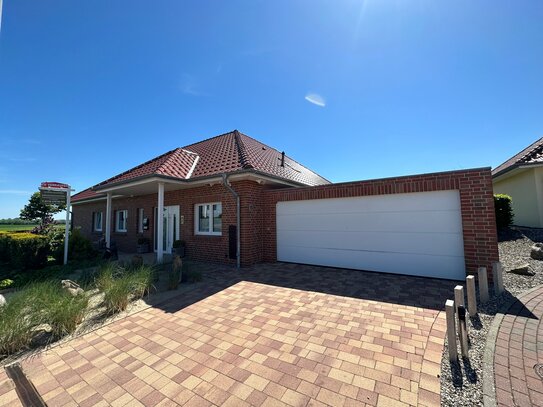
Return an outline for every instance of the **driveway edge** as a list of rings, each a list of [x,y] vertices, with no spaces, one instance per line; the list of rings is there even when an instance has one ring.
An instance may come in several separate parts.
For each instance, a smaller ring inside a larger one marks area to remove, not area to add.
[[[497,406],[494,376],[494,358],[497,335],[506,312],[521,298],[539,289],[542,286],[538,285],[522,293],[518,296],[505,303],[496,314],[493,320],[487,336],[483,359],[483,381],[482,385],[483,389],[483,405],[486,407],[493,407]]]

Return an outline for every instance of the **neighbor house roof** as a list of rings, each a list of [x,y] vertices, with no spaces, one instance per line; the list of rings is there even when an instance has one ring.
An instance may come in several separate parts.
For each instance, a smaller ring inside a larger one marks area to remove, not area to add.
[[[134,180],[152,176],[160,176],[191,181],[199,178],[242,171],[250,171],[267,175],[301,185],[311,186],[331,183],[329,181],[285,155],[283,165],[281,165],[282,153],[234,129],[234,131],[183,147],[174,149],[129,170],[108,179],[73,196],[71,200],[75,202],[94,198],[98,196],[97,192],[101,189]]]
[[[512,170],[521,166],[527,166],[534,165],[543,164],[543,138],[541,138],[523,150],[500,165],[492,170],[492,176],[496,177]]]

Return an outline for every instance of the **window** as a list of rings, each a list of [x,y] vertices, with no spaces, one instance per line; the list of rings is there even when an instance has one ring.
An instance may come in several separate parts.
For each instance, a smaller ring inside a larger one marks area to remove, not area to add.
[[[209,203],[207,204],[199,204],[195,206],[195,234],[206,235],[222,235],[222,203]]]
[[[143,233],[144,229],[143,221],[144,219],[144,210],[143,208],[139,208],[138,211],[138,233]]]
[[[126,232],[127,230],[127,217],[128,211],[126,210],[120,210],[116,212],[116,232]]]
[[[93,230],[96,232],[101,232],[102,230],[102,212],[94,212],[93,215]]]

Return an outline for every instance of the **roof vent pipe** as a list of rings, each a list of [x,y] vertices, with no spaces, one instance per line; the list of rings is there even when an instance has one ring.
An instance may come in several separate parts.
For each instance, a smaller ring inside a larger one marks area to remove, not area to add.
[[[239,195],[231,186],[228,182],[226,173],[222,173],[223,182],[224,186],[232,193],[236,200],[236,216],[237,220],[236,231],[237,251],[236,255],[237,265],[238,270],[240,267],[240,259],[241,261],[240,253],[241,255],[240,248],[241,250],[240,237],[240,199]]]
[[[281,167],[284,167],[285,156],[285,152],[283,151],[281,154]]]

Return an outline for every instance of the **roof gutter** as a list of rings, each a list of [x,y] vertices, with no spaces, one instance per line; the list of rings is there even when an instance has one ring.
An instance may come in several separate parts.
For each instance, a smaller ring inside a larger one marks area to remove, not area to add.
[[[112,191],[122,186],[136,182],[141,182],[147,180],[162,180],[183,185],[188,185],[196,183],[202,183],[211,180],[221,178],[222,174],[218,174],[206,176],[202,176],[188,179],[184,179],[160,174],[151,174],[149,175],[145,175],[109,184],[100,185],[100,184],[91,187],[91,190],[98,192]],[[254,174],[260,176],[265,177],[288,186],[307,186],[309,185],[295,181],[287,180],[283,178],[252,169],[245,169],[243,170],[230,172],[228,175],[238,176],[248,174]]]
[[[520,170],[539,167],[543,166],[543,163],[533,163],[529,164],[515,164],[493,174],[492,173],[492,178],[495,180],[499,178],[516,170]]]
[[[236,220],[237,224],[236,229],[236,235],[237,251],[236,255],[237,267],[239,269],[241,265],[241,251],[240,232],[240,228],[241,224],[240,219],[240,199],[239,195],[231,186],[228,182],[228,176],[225,172],[222,174],[223,184],[232,194],[236,200]]]

